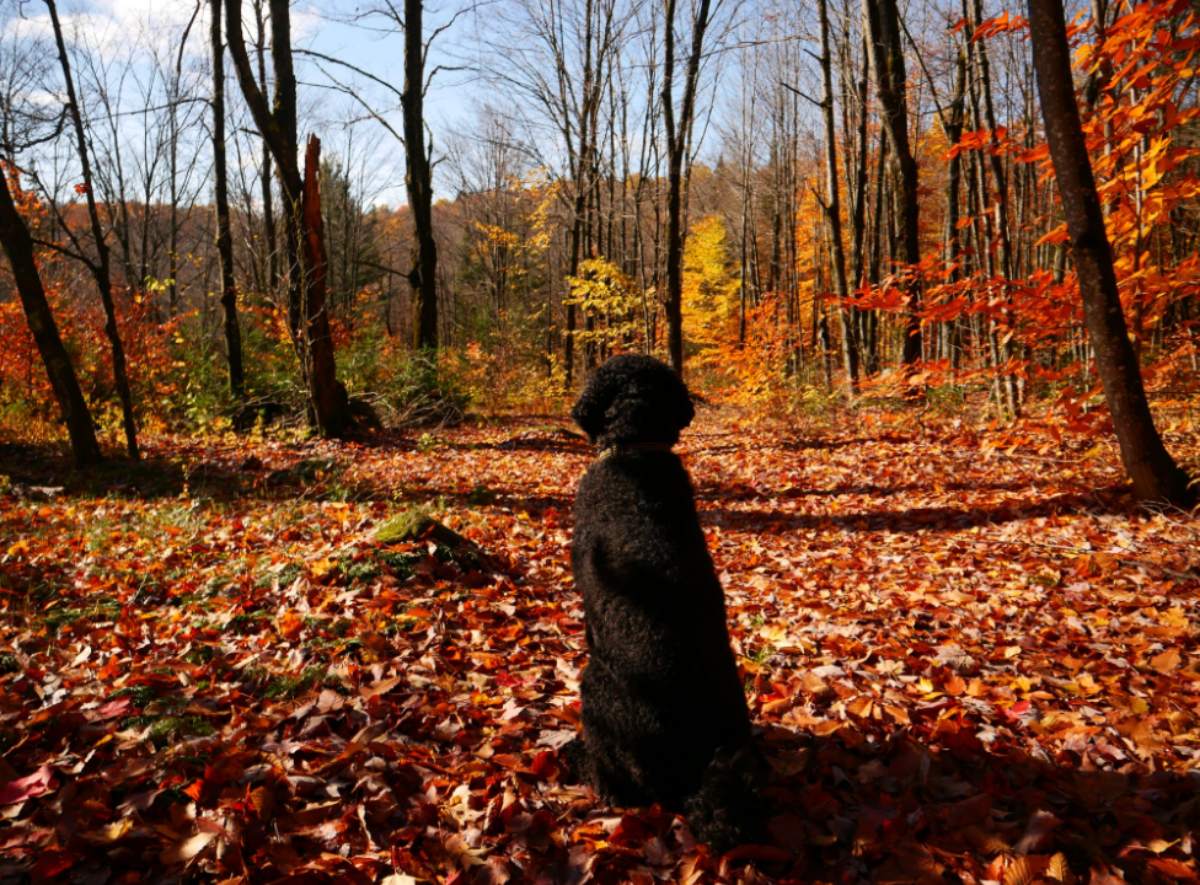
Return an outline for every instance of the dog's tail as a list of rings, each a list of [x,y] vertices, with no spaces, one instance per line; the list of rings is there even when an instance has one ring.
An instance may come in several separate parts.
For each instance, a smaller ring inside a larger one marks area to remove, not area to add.
[[[705,772],[699,788],[684,802],[684,814],[696,838],[721,853],[740,845],[763,841],[767,816],[757,790],[765,778],[765,763],[755,745],[749,741],[739,748],[718,750]]]

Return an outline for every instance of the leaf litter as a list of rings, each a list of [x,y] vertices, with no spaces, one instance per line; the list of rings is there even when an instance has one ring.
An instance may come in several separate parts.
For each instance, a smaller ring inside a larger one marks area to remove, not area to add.
[[[0,527],[0,877],[129,882],[208,878],[270,882],[742,881],[1195,882],[1200,803],[1200,531],[1188,515],[1139,509],[1123,490],[1113,452],[1088,438],[1026,427],[1019,433],[870,415],[803,434],[706,407],[681,446],[728,603],[730,629],[771,775],[761,794],[773,811],[767,841],[717,856],[695,843],[682,820],[661,809],[608,809],[586,788],[565,783],[557,752],[578,728],[578,677],[584,663],[582,611],[568,573],[572,491],[592,452],[560,424],[513,419],[364,444],[160,438],[149,442],[149,464],[81,480],[43,451],[6,452]]]

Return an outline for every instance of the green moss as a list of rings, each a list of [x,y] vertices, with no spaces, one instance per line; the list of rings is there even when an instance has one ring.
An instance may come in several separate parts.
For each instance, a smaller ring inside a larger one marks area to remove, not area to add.
[[[416,540],[434,521],[427,508],[416,506],[403,511],[388,519],[376,529],[374,536],[376,542],[382,544],[389,544],[407,541]]]
[[[134,705],[140,708],[147,705],[157,697],[157,693],[153,687],[145,685],[139,685],[135,686],[128,686],[118,690],[112,694],[113,699],[124,697],[128,697]]]
[[[289,563],[276,570],[270,569],[258,575],[255,580],[256,587],[263,589],[269,588],[276,584],[281,587],[288,587],[306,572],[302,563]]]
[[[378,576],[380,572],[380,564],[369,558],[355,560],[348,557],[339,562],[338,567],[341,574],[350,581],[369,582]]]
[[[215,730],[212,725],[202,718],[195,716],[164,716],[156,721],[150,726],[149,737],[156,744],[163,744],[183,737],[198,736],[207,736],[213,734]]]

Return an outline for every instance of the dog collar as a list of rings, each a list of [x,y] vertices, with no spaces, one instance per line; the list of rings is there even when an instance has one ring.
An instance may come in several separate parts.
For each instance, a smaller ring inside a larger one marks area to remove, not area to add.
[[[597,456],[596,461],[604,460],[614,454],[637,452],[668,452],[672,451],[672,446],[665,443],[646,442],[642,443],[621,443],[605,447]]]

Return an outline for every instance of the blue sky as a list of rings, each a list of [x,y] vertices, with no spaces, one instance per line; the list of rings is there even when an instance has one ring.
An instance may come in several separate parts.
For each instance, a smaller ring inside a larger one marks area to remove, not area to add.
[[[137,108],[147,105],[144,90],[155,81],[152,69],[156,55],[172,67],[183,33],[196,10],[196,0],[59,0],[60,17],[69,42],[85,48],[110,67],[111,89],[120,81],[119,102],[126,115],[122,135],[134,160],[142,135]],[[317,85],[330,83],[315,61],[297,57],[297,74],[301,81],[302,127],[319,133],[327,155],[355,156],[368,200],[396,205],[403,202],[403,151],[381,125],[365,117],[353,99]],[[403,36],[400,32],[384,33],[382,20],[373,27],[356,27],[347,22],[362,4],[346,0],[327,0],[319,5],[307,2],[293,3],[293,40],[296,48],[307,48],[350,63],[400,88],[403,83]],[[435,77],[427,98],[426,115],[435,143],[470,125],[481,86],[470,73],[449,70]],[[0,0],[0,53],[14,49],[23,41],[39,40],[44,51],[52,51],[50,22],[43,3],[29,0]],[[207,92],[208,38],[208,0],[203,0],[183,53],[184,63],[199,92]],[[320,63],[330,75],[361,90],[375,108],[400,128],[398,103],[394,96],[339,66]],[[452,48],[475,23],[464,18],[435,44],[430,64],[458,64]],[[51,67],[43,90],[33,90],[32,101],[56,103],[61,92],[56,67]],[[232,114],[239,114],[240,98],[227,58]],[[445,22],[448,17],[432,7],[427,13],[426,31]],[[253,25],[247,20],[246,38],[253,39]],[[76,63],[78,81],[87,77]],[[243,3],[248,18],[252,4],[247,0]]]
[[[208,0],[184,0],[58,0],[66,32],[86,56],[101,58],[123,114],[120,134],[124,154],[135,165],[146,147],[146,125],[161,125],[161,118],[141,114],[139,109],[163,103],[157,70],[172,70],[188,20],[196,17],[183,53],[187,90],[198,96],[208,95]],[[396,95],[341,66],[301,56],[297,57],[303,135],[314,130],[322,139],[326,157],[348,158],[351,175],[367,203],[403,204],[403,147],[348,95],[331,87],[337,82],[355,88],[397,130],[401,129]],[[426,118],[437,158],[457,139],[469,139],[478,129],[478,114],[484,105],[527,119],[530,103],[469,69],[479,65],[469,54],[491,39],[513,32],[499,0],[482,0],[435,42],[427,65],[460,68],[437,74],[426,98]],[[400,89],[403,83],[403,35],[395,25],[377,17],[364,21],[358,12],[382,0],[298,0],[292,4],[293,46],[347,62]],[[708,64],[724,69],[718,90],[704,89],[700,97],[698,134],[707,132],[706,159],[717,149],[723,121],[739,135],[757,144],[756,129],[766,124],[762,119],[742,121],[734,106],[741,98],[740,51],[718,53]],[[769,36],[778,47],[795,38],[802,10],[786,0],[726,0],[718,7],[727,22],[735,22],[748,40]],[[0,0],[0,53],[24,40],[47,40],[51,29],[41,0]],[[195,162],[191,182],[198,196],[207,184],[204,105],[196,102],[183,126]],[[450,21],[464,3],[448,0],[426,4],[425,34]],[[228,87],[231,129],[252,130],[231,74]],[[231,161],[248,171],[257,160],[257,139],[243,136],[241,151],[231,151]],[[640,37],[627,37],[627,63],[635,80],[642,69]],[[435,188],[439,196],[454,196],[448,163],[435,171]],[[51,64],[41,102],[59,102],[56,67]],[[549,144],[557,136],[526,121],[529,138]],[[717,104],[714,127],[702,128],[707,105]],[[245,16],[251,16],[251,0],[243,0]],[[254,26],[247,20],[246,37],[251,40]],[[638,101],[643,87],[630,83]],[[811,92],[816,86],[798,81]],[[546,153],[554,163],[552,146]],[[631,35],[637,23],[628,22]]]

